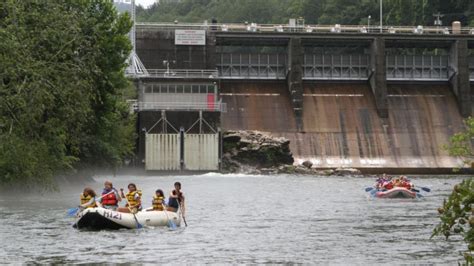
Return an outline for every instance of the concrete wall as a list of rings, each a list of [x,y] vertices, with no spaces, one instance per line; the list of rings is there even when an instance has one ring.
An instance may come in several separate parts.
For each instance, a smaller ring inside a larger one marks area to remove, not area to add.
[[[138,29],[136,35],[137,54],[147,69],[162,69],[166,68],[163,64],[163,60],[176,61],[170,64],[170,68],[177,69],[215,69],[215,36],[208,34],[206,38],[206,46],[176,45],[174,43],[174,30],[162,31],[142,29]]]
[[[450,49],[450,61],[453,74],[450,80],[451,87],[456,97],[461,115],[465,117],[471,116],[470,82],[469,77],[470,76],[469,67],[468,57],[469,53],[468,48],[468,42],[465,40],[458,40],[453,42]]]
[[[458,110],[455,97],[448,85],[389,85],[387,91],[387,101],[388,119],[380,118],[370,85],[359,83],[332,83],[306,84],[304,88],[303,101],[303,130],[298,132],[291,103],[282,83],[222,83],[223,102],[227,102],[229,112],[221,114],[223,129],[242,129],[268,131],[275,135],[289,138],[292,152],[298,161],[309,159],[319,167],[331,167],[346,166],[366,168],[448,168],[458,166],[459,161],[447,155],[442,146],[448,142],[449,136],[463,128],[461,115]]]

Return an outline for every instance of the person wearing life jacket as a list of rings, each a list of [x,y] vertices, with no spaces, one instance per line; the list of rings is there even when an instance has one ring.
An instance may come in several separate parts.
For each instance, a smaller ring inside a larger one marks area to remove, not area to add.
[[[118,211],[121,212],[132,213],[136,213],[142,209],[141,202],[142,191],[136,189],[138,188],[136,186],[133,182],[128,185],[129,192],[125,195],[124,196],[123,188],[119,189],[121,190],[121,197],[126,200],[127,204],[126,202],[125,208],[118,208]]]
[[[393,182],[393,187],[400,187],[402,183],[400,179],[398,178],[396,178]]]
[[[91,188],[90,187],[86,187],[80,195],[80,208],[92,208],[97,207],[96,200],[96,195],[95,191]]]
[[[389,179],[390,180],[386,180],[382,186],[384,190],[388,190],[393,189],[394,185],[394,181],[393,181]]]
[[[400,186],[410,190],[413,188],[413,184],[408,180],[406,176],[401,176],[400,179]]]
[[[175,188],[170,194],[168,202],[168,206],[167,210],[175,212],[177,212],[179,208],[181,208],[181,212],[184,217],[185,206],[184,195],[182,191],[181,190],[181,183],[179,182],[175,182],[174,187]]]
[[[152,203],[153,211],[163,211],[164,209],[165,201],[165,197],[163,192],[161,189],[157,189],[159,190],[156,190],[155,194],[153,197]]]
[[[112,210],[116,210],[118,208],[118,204],[121,200],[121,198],[118,192],[113,186],[112,182],[107,180],[104,183],[104,188],[102,192],[102,198],[98,201],[101,203],[102,207],[108,209]]]
[[[384,173],[382,176],[377,179],[375,185],[374,183],[374,187],[378,190],[382,190],[384,189],[384,185],[388,182],[390,181],[390,177],[389,177]]]

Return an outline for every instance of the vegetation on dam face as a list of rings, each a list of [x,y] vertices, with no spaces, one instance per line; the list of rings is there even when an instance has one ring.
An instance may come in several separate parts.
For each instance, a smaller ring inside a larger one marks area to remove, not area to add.
[[[133,150],[134,118],[130,116],[123,96],[129,84],[124,75],[124,70],[131,46],[128,36],[132,23],[128,15],[118,15],[111,1],[22,1],[9,0],[0,2],[0,183],[7,184],[15,183],[28,184],[51,184],[52,176],[61,171],[80,167],[81,165],[96,166],[116,166]]]
[[[219,22],[230,23],[241,23],[245,21],[263,24],[287,24],[289,18],[303,17],[308,24],[364,24],[379,25],[379,0],[245,0],[183,0],[181,1],[161,1],[155,4],[148,9],[138,8],[138,20],[150,22],[169,22],[177,20],[181,22],[200,22],[214,18]],[[444,25],[450,25],[452,21],[461,21],[462,25],[474,26],[474,1],[468,0],[383,0],[383,25],[433,25],[435,19],[432,14],[439,12],[444,15],[442,19]],[[372,16],[369,23],[368,15]]]

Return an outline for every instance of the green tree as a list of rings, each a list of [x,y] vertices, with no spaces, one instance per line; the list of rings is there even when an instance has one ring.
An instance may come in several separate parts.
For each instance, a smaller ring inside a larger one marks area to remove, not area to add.
[[[120,163],[121,159],[132,152],[133,142],[133,117],[128,116],[128,110],[125,104],[123,94],[128,82],[124,75],[124,69],[131,46],[127,36],[132,24],[128,15],[118,15],[110,1],[62,1],[6,0],[0,2],[0,73],[0,182],[4,184],[20,183],[25,184],[51,184],[54,173],[87,165],[115,166]]]
[[[474,262],[472,251],[474,251],[474,179],[470,177],[459,184],[455,185],[451,195],[443,202],[443,206],[438,209],[441,221],[436,227],[433,232],[432,237],[439,235],[444,235],[447,239],[453,235],[461,235],[468,246],[467,250],[463,256],[468,264],[473,264]],[[458,156],[462,157],[465,164],[471,165],[473,161],[473,149],[472,142],[474,139],[474,118],[470,118],[466,120],[467,129],[463,132],[455,134],[450,140],[449,153],[453,156]]]
[[[178,2],[174,1],[161,1],[155,4],[149,9],[137,9],[139,21],[158,22],[170,22],[176,20],[183,22],[193,22],[198,23],[214,18],[223,23],[241,23],[245,21],[266,24],[271,23],[280,24],[288,23],[288,19],[303,17],[309,24],[367,24],[367,18],[370,14],[374,25],[379,23],[379,0],[252,0],[183,0]],[[433,25],[434,20],[433,13],[439,12],[446,15],[443,18],[443,24],[447,26],[451,25],[452,21],[459,20],[464,25],[474,25],[474,1],[470,0],[383,0],[383,19],[384,25]]]

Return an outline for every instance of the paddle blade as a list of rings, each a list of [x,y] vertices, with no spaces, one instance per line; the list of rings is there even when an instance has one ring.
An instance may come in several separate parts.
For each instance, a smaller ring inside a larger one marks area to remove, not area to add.
[[[176,228],[177,228],[175,223],[173,221],[169,220],[168,223],[169,228],[172,230],[176,230]]]
[[[369,187],[365,188],[365,191],[368,192],[374,189],[373,187]]]
[[[184,216],[183,215],[183,220],[186,228],[188,226],[186,220]]]
[[[67,210],[67,212],[68,216],[75,216],[79,209],[80,208],[75,207],[77,208],[71,208]]]
[[[137,223],[137,229],[141,229],[144,227],[139,223]]]
[[[430,192],[432,190],[426,187],[421,187],[422,190],[426,192]]]

